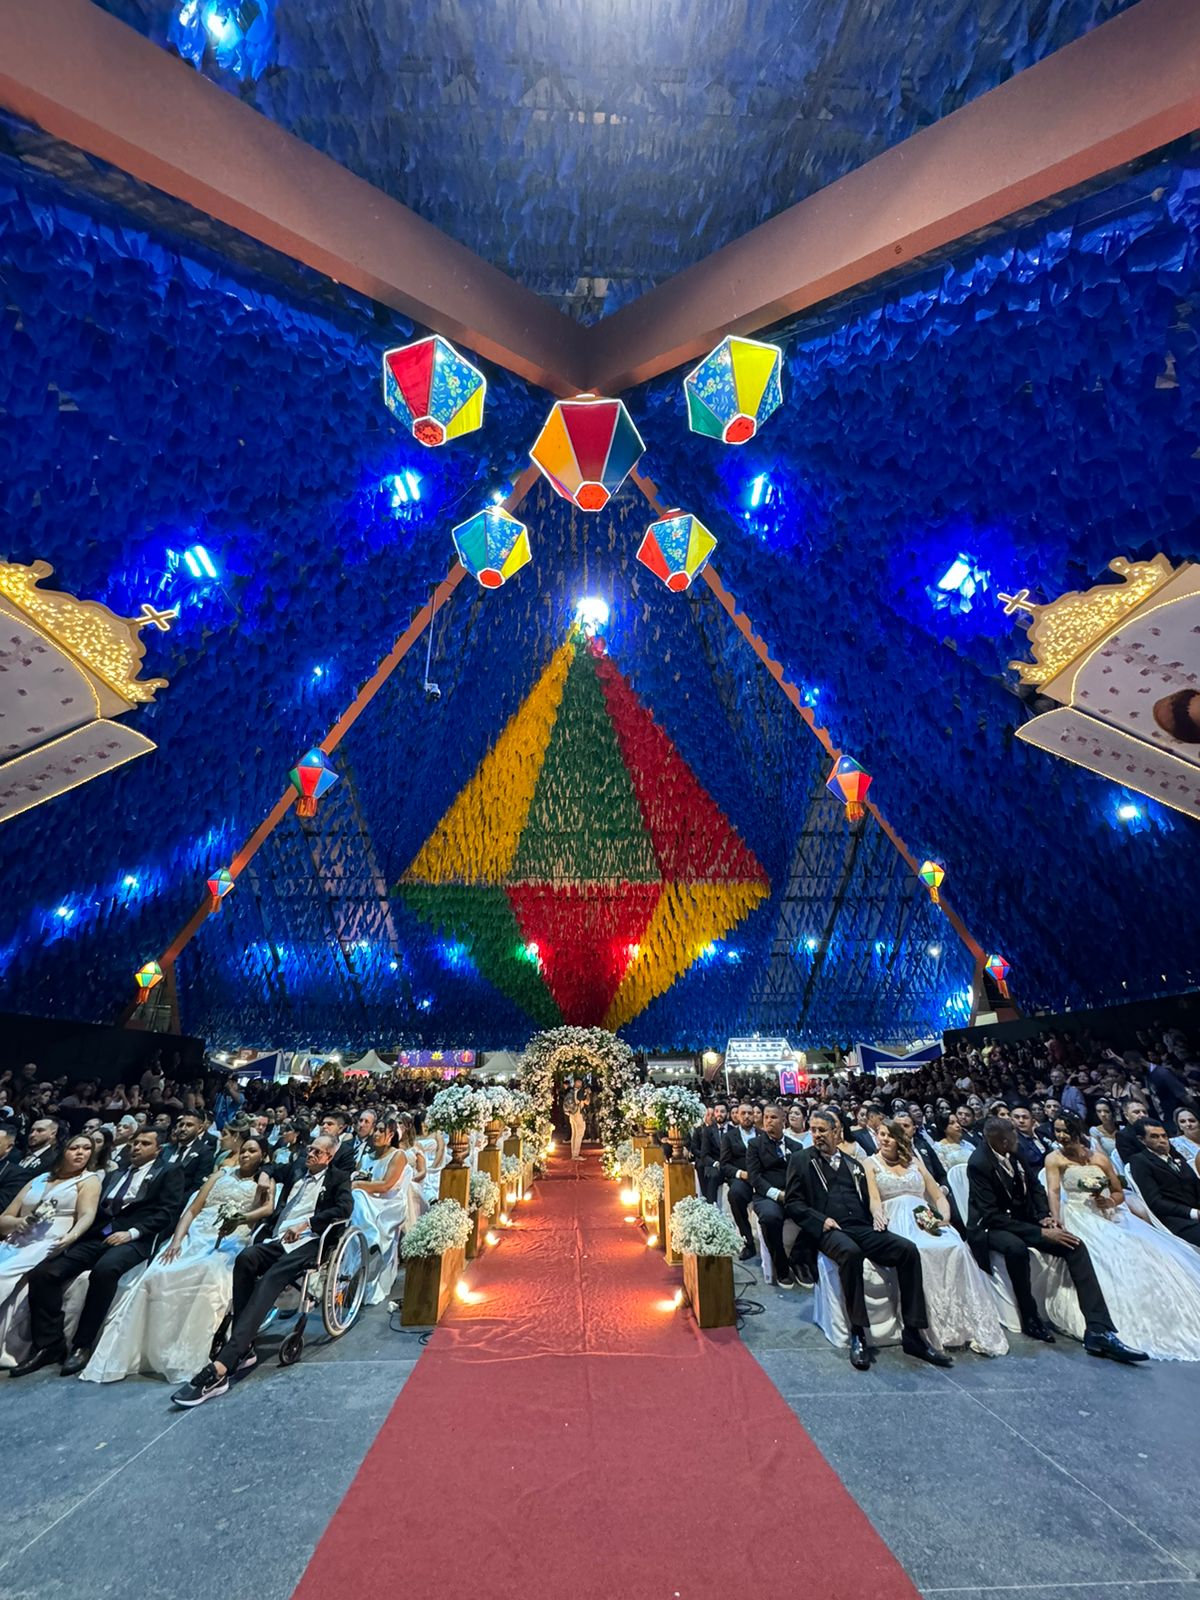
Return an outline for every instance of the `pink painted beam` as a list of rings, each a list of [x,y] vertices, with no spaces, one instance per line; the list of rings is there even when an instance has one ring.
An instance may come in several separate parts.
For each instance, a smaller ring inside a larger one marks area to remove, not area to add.
[[[588,386],[613,394],[703,355],[727,332],[752,333],[1154,150],[1200,127],[1200,3],[1196,0],[1142,0],[1131,9],[772,219],[599,323],[589,350]]]
[[[565,395],[582,385],[585,329],[401,205],[286,131],[87,0],[0,0],[0,105],[56,136],[299,261],[427,325],[527,379]]]

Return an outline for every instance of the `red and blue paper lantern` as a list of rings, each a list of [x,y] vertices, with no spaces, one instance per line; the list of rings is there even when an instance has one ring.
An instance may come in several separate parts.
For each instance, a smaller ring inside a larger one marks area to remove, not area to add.
[[[220,910],[220,904],[224,897],[232,891],[235,881],[228,868],[221,868],[206,880],[208,889],[213,901],[212,908],[214,912]]]
[[[1007,975],[1010,970],[1010,963],[1000,954],[989,954],[984,964],[985,969],[992,978],[1000,995],[1004,998],[1008,998],[1009,993],[1006,981]]]
[[[686,591],[698,573],[704,568],[718,541],[707,528],[692,514],[674,510],[648,527],[637,553],[637,559],[673,592]]]
[[[529,454],[558,494],[586,512],[600,511],[616,493],[645,450],[644,444],[623,401],[584,394],[571,400],[555,402]]]
[[[873,780],[871,775],[852,757],[843,755],[836,760],[825,786],[831,794],[845,804],[847,818],[850,823],[860,822],[865,814],[865,803],[867,792]]]
[[[727,336],[684,380],[690,429],[730,444],[742,444],[753,438],[762,424],[782,403],[781,374],[782,352],[778,346],[736,336]]]
[[[501,506],[494,504],[452,529],[452,536],[460,561],[485,589],[497,589],[531,560],[528,528]]]
[[[340,776],[325,753],[317,747],[306,752],[289,773],[289,781],[299,796],[296,807],[297,814],[302,817],[312,817],[316,812],[318,800],[332,788]]]
[[[486,387],[485,376],[443,338],[433,335],[414,343],[387,351],[383,354],[383,398],[389,410],[420,444],[433,448],[481,427]]]

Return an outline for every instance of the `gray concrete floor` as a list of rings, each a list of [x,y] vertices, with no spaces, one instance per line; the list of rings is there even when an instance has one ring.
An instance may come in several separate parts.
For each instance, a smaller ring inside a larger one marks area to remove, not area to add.
[[[1065,1340],[1051,1348],[1014,1338],[1009,1356],[991,1361],[963,1353],[946,1373],[886,1349],[870,1374],[857,1374],[810,1323],[811,1293],[765,1288],[753,1267],[738,1266],[737,1279],[766,1311],[745,1321],[743,1339],[925,1596],[981,1600],[1200,1600],[1200,1471],[1197,1460],[1200,1366],[1161,1364],[1133,1370],[1094,1360]],[[421,1351],[417,1334],[389,1330],[386,1312],[378,1307],[335,1346],[309,1345],[299,1366],[283,1371],[269,1358],[230,1396],[186,1414],[171,1410],[165,1383],[140,1378],[101,1388],[43,1372],[17,1382],[0,1377],[0,1428],[4,1465],[0,1521],[0,1600],[125,1600],[139,1592],[163,1600],[199,1600],[212,1593],[252,1594],[256,1600],[286,1600]],[[817,1562],[821,1540],[803,1521],[803,1484],[780,1502],[780,1537],[810,1542]]]
[[[925,1596],[975,1600],[1200,1600],[1200,1436],[1200,1364],[1154,1363],[1132,1368],[1088,1357],[1077,1343],[1061,1339],[1052,1347],[1010,1335],[1010,1354],[993,1360],[957,1351],[952,1370],[934,1369],[888,1347],[869,1373],[858,1373],[811,1323],[812,1292],[767,1288],[754,1264],[736,1264],[739,1293],[764,1305],[764,1313],[745,1319],[742,1338]]]

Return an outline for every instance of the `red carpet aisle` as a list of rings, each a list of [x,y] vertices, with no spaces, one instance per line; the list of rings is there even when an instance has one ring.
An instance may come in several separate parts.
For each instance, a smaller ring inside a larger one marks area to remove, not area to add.
[[[591,1159],[577,1167],[558,1159],[499,1246],[468,1270],[468,1282],[484,1298],[457,1309],[432,1337],[320,1543],[296,1593],[302,1600],[327,1600],[365,1582],[418,1595],[468,1594],[513,1600],[725,1600],[732,1595],[804,1593],[808,1600],[838,1600],[864,1593],[876,1600],[910,1600],[917,1592],[733,1330],[701,1335],[686,1313],[668,1308],[678,1278],[624,1218],[617,1191]]]

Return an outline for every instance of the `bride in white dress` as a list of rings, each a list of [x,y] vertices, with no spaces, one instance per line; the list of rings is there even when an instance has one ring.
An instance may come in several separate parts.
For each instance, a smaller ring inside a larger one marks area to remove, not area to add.
[[[395,1117],[385,1117],[373,1130],[370,1137],[371,1153],[362,1160],[359,1173],[352,1179],[353,1197],[352,1221],[363,1230],[370,1248],[379,1252],[378,1265],[366,1292],[366,1303],[375,1305],[386,1299],[395,1276],[399,1239],[408,1222],[410,1192],[414,1185],[414,1172],[399,1141],[399,1122]]]
[[[917,1244],[929,1319],[927,1332],[941,1348],[969,1345],[978,1355],[999,1356],[1008,1352],[1008,1342],[999,1318],[995,1296],[964,1240],[951,1226],[948,1201],[912,1148],[905,1129],[895,1121],[884,1124],[879,1131],[879,1151],[865,1160],[872,1208],[881,1207],[889,1230]],[[938,1224],[937,1233],[927,1230]],[[924,1217],[926,1228],[916,1219]]]
[[[0,1367],[14,1367],[28,1352],[25,1280],[28,1273],[50,1254],[61,1252],[88,1231],[96,1217],[101,1191],[101,1175],[86,1170],[94,1152],[90,1136],[81,1134],[69,1139],[52,1168],[24,1185],[0,1217]]]
[[[1134,1215],[1125,1201],[1122,1183],[1107,1155],[1090,1147],[1088,1136],[1077,1118],[1061,1115],[1055,1119],[1054,1132],[1060,1149],[1049,1154],[1045,1168],[1048,1200],[1054,1220],[1086,1245],[1102,1292],[1123,1339],[1161,1360],[1200,1361],[1200,1254],[1186,1242]]]
[[[423,1198],[429,1206],[439,1199],[441,1170],[449,1160],[449,1150],[444,1136],[439,1130],[416,1139],[415,1144],[425,1159],[426,1171],[420,1185]]]
[[[212,1337],[230,1308],[234,1260],[257,1224],[270,1216],[274,1203],[274,1185],[263,1169],[271,1152],[256,1136],[248,1135],[242,1140],[236,1160],[210,1175],[181,1216],[169,1245],[153,1260],[138,1283],[123,1297],[107,1320],[91,1358],[80,1377],[87,1382],[110,1383],[140,1372],[160,1374],[170,1382],[181,1382],[207,1362]]]

